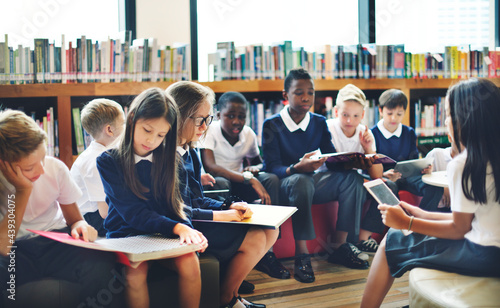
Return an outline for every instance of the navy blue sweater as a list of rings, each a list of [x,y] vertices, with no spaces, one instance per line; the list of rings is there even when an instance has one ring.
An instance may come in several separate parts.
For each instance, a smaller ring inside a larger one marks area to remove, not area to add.
[[[184,202],[188,207],[186,212],[192,219],[209,220],[213,220],[213,210],[220,210],[222,206],[222,202],[204,196],[201,184],[201,163],[195,149],[191,149],[183,155],[183,166],[180,172],[180,189]]]
[[[287,176],[286,169],[292,164],[296,163],[307,153],[320,149],[323,154],[336,152],[331,140],[331,135],[327,126],[325,117],[314,113],[310,113],[310,121],[306,131],[298,130],[290,132],[283,121],[279,113],[265,120],[263,127],[263,137],[262,141],[264,162],[264,170],[276,174],[280,179]]]
[[[402,132],[400,137],[393,136],[388,139],[386,139],[376,124],[372,129],[373,134],[376,142],[377,152],[388,156],[397,161],[401,161],[413,159],[418,159],[418,152],[416,144],[416,135],[414,129],[405,125],[402,125]]]
[[[144,200],[136,196],[125,183],[123,171],[118,162],[116,150],[110,150],[102,154],[97,159],[97,167],[101,177],[106,195],[106,201],[109,206],[108,215],[105,220],[104,225],[108,232],[106,237],[111,238],[124,237],[132,235],[149,234],[159,233],[165,236],[170,237],[174,236],[173,231],[174,226],[180,222],[192,227],[191,221],[183,221],[179,218],[175,219],[169,218],[177,216],[166,206],[166,202],[157,202],[154,198],[151,191],[151,173],[152,163],[146,160],[142,160],[135,165],[135,171],[142,185],[150,190],[142,195],[148,199]]]

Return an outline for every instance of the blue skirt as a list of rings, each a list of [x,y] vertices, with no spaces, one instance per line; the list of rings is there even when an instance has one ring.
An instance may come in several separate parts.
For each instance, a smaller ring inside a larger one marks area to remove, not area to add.
[[[482,246],[474,243],[466,239],[458,240],[441,239],[416,233],[404,236],[400,230],[389,229],[386,238],[386,255],[390,270],[392,276],[397,278],[402,276],[405,272],[416,267],[420,267],[439,270],[472,276],[491,277],[500,277],[500,248],[495,246]]]
[[[206,252],[213,255],[222,263],[229,261],[236,253],[240,247],[247,233],[249,226],[244,224],[237,224],[213,222],[209,221],[205,222],[197,221],[193,223],[194,227],[206,237],[208,241],[208,245]]]

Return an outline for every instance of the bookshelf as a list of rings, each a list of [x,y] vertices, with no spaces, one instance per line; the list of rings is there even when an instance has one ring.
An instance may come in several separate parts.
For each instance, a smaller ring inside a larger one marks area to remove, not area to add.
[[[72,140],[72,118],[71,114],[72,100],[82,97],[98,97],[129,96],[131,101],[133,97],[148,88],[153,87],[167,88],[173,82],[123,82],[119,83],[56,84],[0,85],[0,104],[10,107],[3,101],[22,98],[34,105],[38,100],[45,104],[47,100],[53,102],[59,124],[59,143],[60,159],[70,168],[74,160]],[[324,91],[332,92],[337,91],[350,82],[364,91],[376,90],[381,91],[391,88],[401,89],[409,97],[410,105],[403,122],[406,126],[411,124],[410,118],[412,103],[421,96],[430,95],[444,95],[449,86],[459,81],[461,79],[336,79],[332,80],[315,80],[315,86],[318,96]],[[217,93],[222,93],[228,91],[235,91],[253,94],[258,97],[260,93],[271,92],[280,97],[283,86],[283,80],[224,80],[226,81],[204,82],[200,83],[211,88]],[[500,78],[490,78],[496,85],[500,88]]]

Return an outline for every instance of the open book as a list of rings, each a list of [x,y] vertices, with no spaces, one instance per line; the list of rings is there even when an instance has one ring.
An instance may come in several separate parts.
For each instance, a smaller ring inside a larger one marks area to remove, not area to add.
[[[193,219],[193,221],[202,222],[228,223],[245,224],[261,226],[276,229],[297,211],[297,207],[287,206],[268,205],[256,204],[248,204],[253,213],[252,217],[243,220],[239,222],[233,221],[227,221],[199,220]]]
[[[122,238],[104,239],[99,239],[94,242],[86,242],[80,239],[75,239],[66,233],[58,232],[34,230],[28,230],[34,233],[63,243],[80,247],[104,251],[116,252],[118,255],[119,262],[135,267],[133,263],[149,260],[169,258],[175,257],[199,250],[200,246],[197,244],[181,244],[178,239],[166,238],[160,235],[141,235]]]
[[[326,157],[328,157],[326,162],[331,163],[340,163],[351,162],[357,158],[370,157],[377,155],[378,158],[372,163],[377,164],[392,164],[397,162],[389,157],[383,154],[366,154],[359,152],[339,152],[337,153],[331,153],[311,156],[311,159],[320,159]]]
[[[419,159],[409,160],[397,162],[396,166],[394,167],[394,171],[401,173],[402,178],[411,177],[409,176],[421,175],[421,171],[433,163],[433,159],[431,158],[422,158],[424,159]]]

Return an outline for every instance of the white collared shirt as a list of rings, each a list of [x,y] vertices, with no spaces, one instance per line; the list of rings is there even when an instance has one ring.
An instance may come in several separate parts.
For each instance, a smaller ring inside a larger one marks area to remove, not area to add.
[[[135,164],[136,164],[142,160],[146,160],[152,162],[153,162],[153,153],[150,153],[148,156],[142,157],[136,154],[134,154],[134,156]]]
[[[184,154],[188,151],[185,149],[181,146],[177,146],[177,152],[182,156],[180,157],[184,156]]]
[[[82,215],[90,212],[94,212],[98,210],[98,202],[105,202],[105,197],[106,197],[100,175],[96,166],[96,160],[107,148],[103,145],[93,140],[91,143],[83,153],[79,155],[73,164],[70,171],[72,177],[75,181],[82,192],[82,196],[78,199],[77,203]]]
[[[383,123],[383,119],[381,119],[377,124],[377,126],[385,138],[388,139],[392,137],[393,136],[400,137],[402,133],[402,125],[400,122],[397,129],[393,132],[392,133],[386,129]]]
[[[239,140],[232,146],[223,135],[220,121],[211,123],[201,147],[213,151],[216,164],[230,170],[237,172],[243,172],[243,158],[253,158],[258,156],[259,152],[256,134],[249,126],[243,126],[242,130],[239,134]]]
[[[285,125],[290,132],[293,132],[298,130],[299,129],[306,131],[310,121],[310,113],[308,112],[302,121],[298,124],[294,122],[289,113],[289,106],[287,105],[280,111],[280,115]]]
[[[365,132],[366,126],[360,123],[356,128],[354,135],[352,137],[348,137],[343,133],[339,117],[334,119],[329,119],[326,121],[329,130],[332,136],[332,142],[337,152],[357,152],[364,153],[364,150],[361,144],[359,137],[360,132]],[[368,132],[371,136],[374,141],[372,146],[372,150],[376,153],[376,147],[375,140],[370,129]]]

